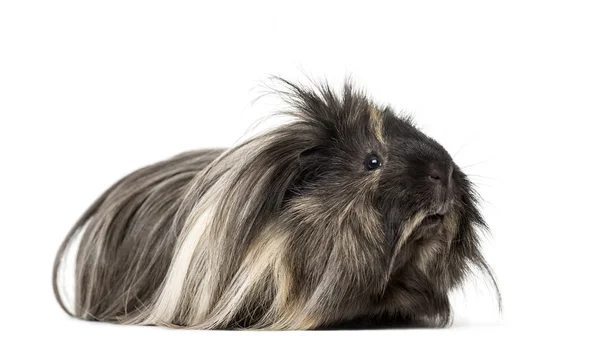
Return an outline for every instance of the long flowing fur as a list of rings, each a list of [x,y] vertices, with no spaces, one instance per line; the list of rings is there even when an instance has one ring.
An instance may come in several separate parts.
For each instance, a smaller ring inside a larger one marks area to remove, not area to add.
[[[452,317],[447,294],[462,283],[473,266],[485,272],[495,284],[492,272],[480,252],[478,229],[486,226],[477,209],[474,188],[440,145],[416,129],[407,117],[398,117],[388,108],[378,106],[348,83],[338,96],[327,84],[305,87],[280,79],[285,88],[279,92],[291,108],[283,113],[295,119],[226,150],[205,150],[189,152],[131,173],[107,190],[82,216],[59,249],[54,269],[54,288],[58,301],[68,313],[83,319],[122,323],[210,329],[228,328],[309,329],[353,323],[424,323],[437,326],[447,325]],[[58,275],[70,246],[78,239],[74,311],[63,303]],[[447,186],[436,186],[426,179],[431,163],[444,166],[452,171]],[[366,171],[363,159],[373,153],[384,161],[380,169]],[[430,215],[444,208],[443,223],[432,228],[422,225]]]

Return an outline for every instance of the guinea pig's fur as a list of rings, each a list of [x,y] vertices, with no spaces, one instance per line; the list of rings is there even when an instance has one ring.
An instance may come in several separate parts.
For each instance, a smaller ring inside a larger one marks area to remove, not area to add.
[[[477,195],[471,183],[442,146],[416,128],[408,117],[396,115],[390,108],[373,103],[365,94],[346,82],[341,93],[336,93],[326,83],[305,86],[278,79],[284,88],[278,91],[290,108],[283,113],[294,119],[227,149],[214,149],[189,152],[135,171],[112,186],[83,214],[59,249],[54,268],[54,290],[60,304],[69,313],[82,319],[121,323],[209,329],[246,328],[277,329],[308,329],[351,326],[399,326],[410,325],[445,326],[452,320],[449,293],[462,284],[473,269],[484,271],[497,291],[493,274],[480,251],[480,230],[487,228],[477,206]],[[76,259],[74,311],[69,310],[61,295],[58,275],[70,245],[79,241]]]

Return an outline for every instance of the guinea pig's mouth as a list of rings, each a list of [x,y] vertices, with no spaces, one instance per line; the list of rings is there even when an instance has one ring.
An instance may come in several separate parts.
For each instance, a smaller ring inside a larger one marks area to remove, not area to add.
[[[432,214],[428,215],[424,218],[423,219],[420,224],[421,227],[431,227],[439,225],[443,222],[444,218],[444,214],[434,213],[436,214]]]

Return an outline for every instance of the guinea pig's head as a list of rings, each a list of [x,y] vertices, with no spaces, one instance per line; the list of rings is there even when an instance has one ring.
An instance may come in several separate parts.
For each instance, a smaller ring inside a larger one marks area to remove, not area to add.
[[[449,292],[463,282],[470,269],[479,268],[493,279],[493,275],[480,251],[478,231],[486,226],[477,208],[476,194],[471,183],[443,146],[415,127],[410,118],[396,114],[391,108],[375,104],[361,92],[346,84],[339,95],[326,85],[309,88],[281,80],[286,88],[283,97],[293,108],[284,113],[295,116],[297,120],[275,132],[271,151],[266,160],[285,160],[287,172],[279,173],[286,176],[285,191],[277,198],[279,205],[273,222],[288,238],[284,265],[290,272],[289,292],[301,306],[306,321],[323,324],[331,324],[364,317],[375,318],[383,317],[422,320],[435,325],[445,325],[450,319]]]

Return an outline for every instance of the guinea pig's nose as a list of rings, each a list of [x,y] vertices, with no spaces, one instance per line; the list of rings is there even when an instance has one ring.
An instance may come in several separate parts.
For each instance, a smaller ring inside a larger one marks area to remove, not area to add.
[[[450,181],[450,177],[452,173],[452,166],[444,163],[433,163],[430,168],[429,173],[429,180],[437,184],[441,184],[447,186]]]

